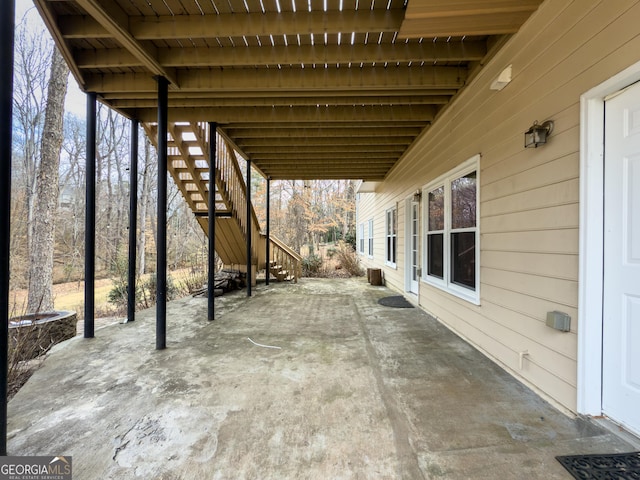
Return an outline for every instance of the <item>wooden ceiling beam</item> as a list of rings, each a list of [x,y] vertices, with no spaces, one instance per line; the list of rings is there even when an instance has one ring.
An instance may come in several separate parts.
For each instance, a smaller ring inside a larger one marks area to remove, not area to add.
[[[348,166],[340,159],[335,159],[330,162],[318,162],[312,163],[301,162],[297,164],[291,163],[284,165],[269,164],[265,163],[260,165],[267,171],[291,172],[304,170],[311,171],[322,171],[322,169],[344,171],[350,169],[355,169],[365,173],[384,173],[393,163],[389,162],[371,165],[363,161],[359,164],[350,163]]]
[[[356,128],[352,128],[348,130],[331,126],[328,128],[300,128],[292,127],[280,129],[255,127],[253,128],[225,128],[226,133],[240,142],[250,142],[254,139],[261,141],[267,141],[272,138],[282,141],[290,140],[295,142],[301,139],[310,137],[317,138],[342,138],[346,135],[350,140],[357,141],[358,137],[378,138],[383,137],[387,138],[404,137],[413,139],[422,131],[422,127],[399,127],[391,128],[387,125],[384,127],[379,126],[377,127],[367,124]]]
[[[381,144],[361,145],[361,144],[350,146],[344,144],[326,145],[307,145],[303,144],[294,146],[273,146],[268,144],[258,146],[244,147],[244,151],[252,158],[256,157],[265,158],[272,155],[279,157],[290,157],[303,158],[308,155],[332,156],[350,153],[356,153],[360,155],[370,154],[383,155],[391,155],[396,159],[408,146],[404,144]]]
[[[360,152],[356,150],[348,157],[348,154],[340,155],[331,154],[327,155],[322,155],[305,158],[299,157],[299,165],[313,166],[324,165],[336,165],[345,167],[354,166],[365,166],[369,164],[376,166],[381,166],[378,164],[385,164],[395,162],[395,157],[390,156],[386,153],[379,155],[369,152]],[[265,167],[280,165],[290,165],[292,164],[288,155],[281,156],[277,155],[270,156],[266,155],[256,155],[251,159],[261,166]],[[348,166],[343,163],[344,158],[350,158],[351,162]]]
[[[219,47],[202,47],[166,48],[157,50],[157,59],[162,66],[176,68],[233,67],[265,65],[291,65],[334,64],[348,65],[396,63],[419,62],[431,63],[477,61],[482,60],[487,52],[486,41],[466,41],[464,42],[436,42],[381,44],[335,45],[272,46],[227,48]],[[79,68],[89,69],[135,67],[144,65],[137,57],[127,51],[118,49],[77,50],[75,60]]]
[[[468,42],[433,42],[411,43],[352,45],[321,45],[248,47],[231,49],[227,48],[191,48],[180,51],[173,49],[163,49],[158,53],[163,64],[176,67],[182,67],[186,65],[193,67],[271,65],[353,64],[411,62],[449,62],[480,61],[487,54],[486,42],[470,41]]]
[[[277,152],[252,155],[251,159],[261,168],[268,161],[272,161],[277,163],[282,162],[285,164],[290,164],[292,159],[301,164],[308,162],[310,166],[312,162],[322,164],[332,160],[353,162],[354,161],[361,161],[365,162],[372,161],[376,159],[382,160],[386,160],[391,163],[395,163],[399,155],[395,152],[363,152],[356,150],[351,151],[331,152],[324,153],[315,151],[313,152]]]
[[[134,56],[154,75],[163,76],[173,85],[178,85],[178,81],[172,69],[163,67],[157,59],[155,48],[151,43],[142,43],[131,34],[129,30],[129,18],[126,12],[122,10],[116,2],[99,2],[95,0],[76,0],[76,3],[92,17],[119,42],[122,46]]]
[[[169,108],[200,107],[259,107],[294,106],[339,105],[345,106],[362,105],[446,105],[452,97],[448,96],[422,95],[408,96],[380,97],[376,96],[354,97],[341,96],[335,97],[328,96],[324,97],[304,97],[290,98],[250,97],[213,99],[189,98],[170,97],[169,102]],[[117,109],[154,108],[157,104],[157,99],[149,98],[142,99],[114,99],[109,102],[111,106]]]
[[[323,34],[382,32],[397,32],[405,15],[405,9],[382,10],[360,9],[362,10],[295,12],[267,12],[245,13],[237,12],[229,14],[211,15],[185,15],[145,17],[141,16],[130,17],[129,22],[132,34],[136,39],[153,40],[190,39],[203,39],[219,37],[248,37],[263,36]]]
[[[310,129],[337,129],[341,130],[343,135],[347,132],[350,136],[352,132],[360,132],[372,129],[385,129],[394,130],[398,128],[417,128],[422,129],[431,122],[421,121],[403,121],[397,120],[392,122],[383,120],[381,121],[371,121],[366,124],[335,120],[328,124],[324,122],[309,122],[302,125],[293,125],[288,122],[274,122],[268,123],[248,122],[230,122],[224,125],[220,125],[219,129],[223,131],[232,130],[240,128],[245,129],[271,129],[279,134],[295,128]]]
[[[62,15],[58,17],[58,26],[62,37],[66,39],[85,39],[89,38],[96,39],[103,39],[112,38],[113,36],[107,29],[96,20],[90,16],[86,15]],[[37,0],[41,2],[44,0]]]
[[[405,17],[398,34],[398,38],[427,38],[445,36],[501,35],[515,33],[521,26],[538,7],[543,0],[452,0],[447,2],[430,0],[412,0],[408,3]]]
[[[543,1],[541,0],[453,0],[445,1],[423,0],[412,0],[407,6],[406,19],[422,18],[431,18],[454,17],[474,15],[525,12],[533,13]]]
[[[357,97],[352,90],[334,90],[329,98],[343,97],[354,98],[379,97],[383,102],[387,98],[391,103],[395,97],[413,97],[427,94],[433,96],[435,101],[439,97],[450,97],[458,93],[456,88],[430,88],[426,91],[424,87],[419,87],[414,89],[402,89],[384,90],[368,89],[357,93]],[[244,98],[259,99],[264,97],[250,91],[243,92],[229,91],[195,91],[173,90],[169,92],[169,102],[185,99],[227,99],[231,101],[243,101]],[[101,98],[111,103],[112,100],[142,100],[157,99],[157,92],[151,91],[133,91],[129,92],[101,92]],[[275,89],[269,92],[269,98],[287,104],[285,99],[295,100],[299,98],[303,101],[314,96],[312,92],[288,92]],[[315,98],[328,98],[323,95]],[[320,101],[318,103],[328,103]]]
[[[312,165],[311,164],[307,165],[303,162],[296,164],[281,165],[267,164],[263,165],[265,172],[273,171],[288,172],[306,172],[321,171],[324,169],[333,173],[337,172],[352,171],[356,171],[360,173],[360,175],[367,174],[384,174],[391,167],[392,163],[383,164],[371,166],[367,164],[363,161],[360,165],[354,164],[346,165],[336,162],[332,164],[330,163],[323,163]]]
[[[399,38],[438,37],[448,35],[457,36],[496,35],[516,33],[522,24],[530,17],[530,12],[516,12],[512,13],[480,15],[471,15],[466,17],[446,18],[429,18],[405,21],[398,35]]]
[[[368,181],[382,181],[389,171],[368,171],[364,169],[355,171],[335,170],[324,169],[319,171],[303,170],[284,170],[275,168],[265,173],[273,180],[320,180],[343,179],[348,179]]]
[[[410,136],[394,136],[390,137],[378,135],[379,136],[347,136],[344,131],[338,136],[316,136],[312,135],[295,137],[282,137],[248,138],[236,137],[236,144],[248,152],[255,152],[254,148],[262,148],[266,146],[274,151],[280,148],[300,147],[300,148],[313,146],[318,147],[328,147],[345,146],[354,147],[370,146],[374,148],[391,145],[397,146],[401,144],[405,148],[412,143],[414,138]]]
[[[356,174],[342,173],[340,172],[333,174],[329,172],[325,172],[321,174],[299,174],[295,173],[291,174],[282,174],[279,172],[269,172],[268,175],[273,180],[342,180],[347,179],[368,181],[371,182],[380,182],[384,180],[386,173],[382,174],[366,174],[368,173]]]
[[[357,166],[349,165],[351,166],[330,165],[324,164],[319,167],[317,166],[305,167],[303,163],[289,166],[267,166],[264,171],[268,175],[273,175],[275,171],[280,175],[286,175],[290,178],[294,179],[296,178],[301,179],[303,175],[308,178],[311,176],[316,176],[316,178],[328,178],[323,175],[340,175],[344,178],[361,178],[371,176],[384,176],[388,171],[390,166],[386,165],[374,168],[365,165]],[[345,177],[345,174],[354,176],[351,177]],[[297,178],[296,175],[302,175]]]
[[[171,121],[215,121],[220,124],[244,121],[259,123],[280,122],[285,122],[297,127],[301,123],[326,123],[331,124],[335,121],[366,123],[371,122],[419,121],[425,124],[432,121],[437,112],[434,106],[424,105],[419,107],[405,106],[396,107],[386,106],[366,106],[348,107],[344,106],[330,107],[257,107],[241,109],[230,107],[220,107],[172,109],[169,114]],[[157,110],[153,108],[136,110],[135,117],[144,122],[152,122],[157,120]]]
[[[331,171],[327,170],[319,171],[300,171],[296,170],[292,171],[285,170],[273,169],[266,174],[273,180],[334,180],[332,179],[341,180],[347,179],[369,181],[382,181],[388,172],[382,171],[370,172],[363,170],[350,172],[342,170]]]
[[[177,82],[182,91],[209,91],[250,92],[263,95],[271,91],[306,92],[328,92],[332,96],[336,90],[343,91],[390,90],[448,89],[461,88],[464,84],[468,73],[465,67],[431,66],[393,67],[366,67],[354,69],[345,68],[289,69],[202,69],[180,70],[176,72]],[[107,92],[157,92],[156,83],[152,76],[144,73],[116,74],[86,74],[86,87],[88,91]]]
[[[70,45],[57,27],[60,18],[55,12],[47,0],[34,0],[34,3],[43,20],[52,36],[58,48],[74,77],[80,86],[84,86],[84,77],[82,71],[74,62],[73,51]]]

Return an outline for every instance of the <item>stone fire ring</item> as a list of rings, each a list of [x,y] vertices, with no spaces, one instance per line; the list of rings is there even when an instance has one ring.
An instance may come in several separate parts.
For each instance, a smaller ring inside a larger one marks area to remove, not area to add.
[[[72,338],[76,335],[77,317],[76,312],[66,311],[56,311],[34,314],[29,314],[11,318],[9,322],[9,348],[13,350],[17,360],[30,360],[44,354],[54,345],[68,339]]]

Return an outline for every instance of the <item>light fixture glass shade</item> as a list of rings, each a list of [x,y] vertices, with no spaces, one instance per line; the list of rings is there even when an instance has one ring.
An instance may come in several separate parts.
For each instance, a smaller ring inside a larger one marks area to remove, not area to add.
[[[524,144],[525,148],[535,148],[546,143],[548,135],[550,134],[553,129],[553,121],[546,121],[541,124],[540,125],[536,120],[533,125],[525,133],[525,139]]]

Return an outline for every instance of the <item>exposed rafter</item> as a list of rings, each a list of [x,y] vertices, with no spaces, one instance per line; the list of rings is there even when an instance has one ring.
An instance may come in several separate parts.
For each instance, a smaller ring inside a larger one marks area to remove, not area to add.
[[[454,0],[447,2],[440,2],[432,0],[412,0],[408,2],[406,14],[399,33],[400,38],[475,35],[490,35],[515,33],[524,22],[539,6],[542,0]]]
[[[296,126],[306,123],[324,123],[333,121],[342,122],[358,122],[362,123],[373,122],[416,121],[426,124],[432,121],[436,113],[436,107],[429,105],[416,107],[408,106],[395,107],[391,106],[368,106],[272,107],[253,107],[243,110],[235,108],[223,107],[193,108],[183,108],[175,110],[177,117],[184,121],[192,122],[203,121],[214,118],[221,124],[245,121],[267,124],[273,122],[285,122]],[[155,121],[157,117],[157,110],[149,108],[136,110],[136,117],[143,122]]]
[[[198,39],[220,37],[233,37],[269,35],[303,35],[311,33],[336,34],[343,32],[356,33],[381,32],[397,32],[404,18],[404,9],[369,9],[337,11],[264,12],[235,13],[209,16],[185,15],[148,17],[134,17],[130,19],[131,31],[135,38],[150,40],[185,39]]]
[[[452,97],[443,95],[419,96],[394,96],[382,97],[373,95],[328,97],[316,96],[290,98],[272,97],[207,98],[186,98],[174,94],[170,99],[170,105],[174,108],[191,108],[196,107],[200,108],[213,107],[247,107],[306,106],[329,105],[337,106],[368,105],[446,105]],[[155,98],[143,98],[141,99],[116,99],[109,103],[117,109],[130,109],[155,108]]]
[[[213,47],[165,48],[156,50],[158,62],[165,67],[183,68],[228,67],[237,67],[266,65],[295,65],[354,64],[423,62],[428,64],[454,62],[479,61],[487,54],[486,42],[472,41],[463,43],[432,42],[414,43],[351,45],[342,46],[336,45],[305,45],[290,47],[282,45],[274,46],[261,46],[238,48]],[[134,55],[119,49],[86,50],[78,52],[75,60],[79,67],[89,69],[136,67],[143,67],[144,63]]]
[[[336,92],[357,92],[371,89],[391,91],[396,90],[419,90],[428,94],[430,89],[451,88],[459,88],[463,86],[468,73],[465,68],[444,66],[427,66],[411,68],[402,66],[385,68],[381,67],[346,68],[268,69],[197,69],[181,70],[177,72],[178,83],[181,91],[202,92],[212,91],[245,92],[249,91],[258,94],[267,95],[274,90],[282,90],[302,92],[324,92],[330,95]],[[157,86],[155,80],[147,73],[118,73],[116,74],[94,74],[86,76],[86,87],[89,91],[106,92],[110,93],[138,91],[143,92],[155,92]]]
[[[97,2],[93,0],[76,0],[76,3],[94,19],[128,51],[132,55],[138,59],[151,73],[167,78],[174,85],[178,83],[174,72],[162,66],[158,61],[156,57],[155,46],[148,44],[143,44],[135,38],[132,35],[128,28],[129,19],[127,14],[120,8],[116,2]]]

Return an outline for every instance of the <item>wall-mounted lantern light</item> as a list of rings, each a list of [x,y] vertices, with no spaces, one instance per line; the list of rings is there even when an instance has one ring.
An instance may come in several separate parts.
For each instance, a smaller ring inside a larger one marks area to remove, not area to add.
[[[413,197],[413,201],[415,202],[419,202],[421,201],[422,193],[420,190],[418,190],[414,193]]]
[[[536,120],[534,123],[525,133],[525,139],[524,144],[525,148],[536,148],[540,145],[546,144],[547,138],[553,130],[554,125],[553,121],[549,120],[539,124]]]

